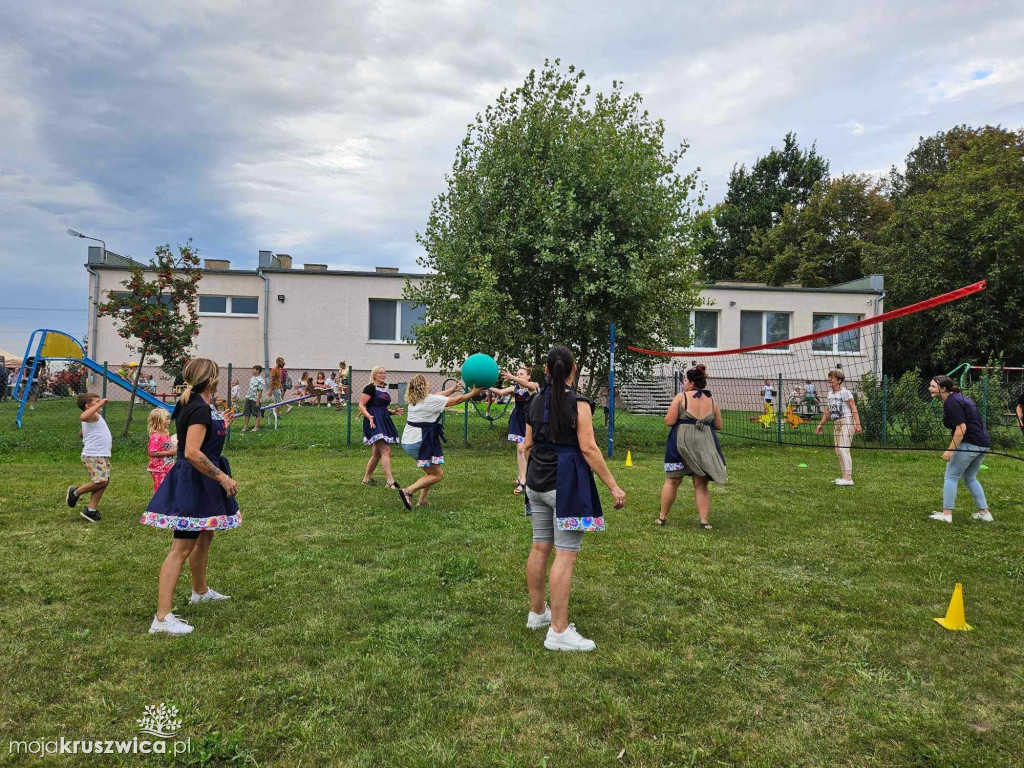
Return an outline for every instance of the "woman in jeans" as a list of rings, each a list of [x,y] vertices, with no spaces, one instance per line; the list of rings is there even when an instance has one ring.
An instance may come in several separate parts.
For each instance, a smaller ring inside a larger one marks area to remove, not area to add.
[[[943,510],[930,515],[930,519],[951,523],[953,510],[958,488],[958,482],[962,479],[976,503],[978,510],[971,518],[985,522],[992,522],[993,518],[989,510],[983,489],[977,478],[977,474],[991,445],[991,441],[974,402],[962,394],[960,389],[948,376],[937,376],[929,382],[928,393],[943,403],[943,424],[952,431],[949,448],[942,455],[942,459],[947,462],[943,487]]]
[[[837,486],[854,486],[852,476],[852,460],[850,449],[854,433],[862,433],[859,414],[853,394],[844,386],[845,374],[839,370],[831,370],[828,375],[828,383],[831,390],[827,396],[827,409],[823,414],[820,422],[816,429],[816,434],[822,434],[824,425],[831,418],[833,429],[833,439],[841,470],[841,477],[833,481]]]
[[[527,417],[525,442],[527,457],[527,497],[530,504],[533,532],[533,541],[527,564],[527,577],[530,605],[527,621],[528,629],[549,628],[544,643],[547,650],[590,651],[596,648],[594,641],[583,637],[567,619],[573,568],[585,531],[600,531],[604,529],[602,510],[593,476],[595,471],[611,492],[616,510],[624,507],[627,498],[605,463],[593,431],[593,403],[575,392],[573,386],[577,369],[569,348],[560,345],[549,352],[546,369],[547,384],[531,401]],[[552,546],[556,551],[549,578],[545,579]],[[550,609],[545,604],[545,581],[550,584]]]

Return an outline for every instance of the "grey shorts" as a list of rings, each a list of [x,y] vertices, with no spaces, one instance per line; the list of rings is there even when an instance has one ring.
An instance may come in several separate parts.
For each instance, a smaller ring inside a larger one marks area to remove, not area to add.
[[[584,531],[566,531],[558,529],[555,516],[556,502],[556,490],[542,492],[534,491],[527,486],[526,493],[530,503],[532,512],[533,542],[553,542],[556,550],[576,552],[580,552]]]
[[[255,400],[246,399],[244,402],[243,413],[243,417],[260,417],[260,412],[259,407]]]

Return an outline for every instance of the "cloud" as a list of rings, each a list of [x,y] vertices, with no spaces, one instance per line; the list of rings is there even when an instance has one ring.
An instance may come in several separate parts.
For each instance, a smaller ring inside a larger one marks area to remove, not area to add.
[[[1023,124],[1024,9],[1012,2],[864,2],[855,7],[810,2],[686,4],[655,0],[630,5],[604,0],[584,3],[376,0],[272,2],[268,0],[193,0],[160,6],[138,0],[57,1],[21,4],[0,23],[0,125],[0,224],[6,235],[0,263],[4,281],[39,306],[84,306],[84,244],[63,234],[67,225],[105,238],[111,249],[145,259],[157,244],[194,237],[206,256],[230,258],[236,266],[254,266],[259,248],[292,253],[297,263],[415,268],[420,249],[415,242],[469,122],[507,87],[513,88],[548,56],[581,66],[597,91],[618,79],[644,94],[650,114],[665,119],[667,143],[691,142],[684,171],[699,165],[713,201],[721,198],[732,165],[752,162],[791,130],[830,160],[833,174],[898,165],[920,137],[962,122]],[[0,346],[14,346],[10,321],[0,312]]]

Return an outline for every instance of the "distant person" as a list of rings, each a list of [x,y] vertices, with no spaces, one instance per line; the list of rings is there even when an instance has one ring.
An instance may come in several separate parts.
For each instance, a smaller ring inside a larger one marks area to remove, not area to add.
[[[442,444],[444,437],[440,421],[446,408],[467,402],[480,391],[477,387],[462,395],[455,395],[458,383],[434,395],[426,377],[417,373],[408,383],[406,398],[408,405],[407,420],[401,442],[403,450],[416,461],[418,467],[423,470],[425,475],[406,488],[398,488],[399,497],[407,510],[411,510],[414,494],[419,493],[417,505],[421,507],[428,506],[427,495],[432,486],[442,481],[444,474],[442,466],[444,462]]]
[[[1015,412],[1019,427],[1024,435],[1024,388],[1022,391],[1017,401]]]
[[[978,511],[972,515],[973,519],[983,522],[994,522],[983,489],[976,476],[991,446],[990,437],[974,402],[962,394],[960,389],[948,376],[937,376],[929,382],[928,391],[932,397],[941,401],[943,405],[943,422],[945,427],[951,430],[951,441],[948,449],[942,455],[942,459],[947,462],[943,486],[943,510],[930,515],[931,519],[951,523],[959,483],[962,479],[974,499]]]
[[[516,443],[517,455],[517,482],[513,492],[517,495],[524,494],[526,485],[526,471],[525,432],[529,403],[541,387],[530,379],[530,371],[524,366],[519,366],[514,374],[508,371],[501,371],[501,375],[504,380],[512,382],[512,386],[501,388],[492,387],[489,392],[496,397],[513,397],[515,404],[509,419],[507,434],[507,441]]]
[[[709,482],[728,483],[728,477],[724,458],[717,436],[723,425],[722,415],[707,386],[707,371],[703,364],[687,371],[683,391],[675,396],[665,415],[665,424],[671,428],[667,440],[664,466],[666,477],[661,493],[661,504],[658,525],[665,526],[669,512],[676,499],[678,489],[684,477],[691,475],[700,528],[712,529],[709,519],[710,505]]]
[[[153,375],[151,374],[148,378],[147,383],[147,387],[148,391],[151,395],[155,396],[157,392],[157,384]]]
[[[385,473],[386,487],[398,490],[401,486],[395,480],[392,472],[391,459],[391,444],[401,443],[401,439],[391,416],[403,413],[401,408],[391,408],[391,396],[386,384],[387,372],[383,366],[376,366],[371,370],[369,383],[362,392],[359,404],[359,410],[363,417],[363,444],[371,447],[371,456],[366,466],[362,480],[364,485],[377,485],[372,476],[379,463]]]
[[[764,410],[767,412],[772,408],[776,392],[768,379],[765,379],[764,384],[761,390],[764,403]]]
[[[285,383],[287,379],[287,372],[285,368],[285,361],[282,357],[278,357],[275,362],[275,366],[270,371],[270,402],[280,403],[284,399],[283,394],[285,390]],[[285,414],[289,413],[292,409],[292,405],[286,405]],[[275,418],[279,416],[279,409],[274,409]]]
[[[240,384],[238,379],[236,379],[232,382],[231,391],[232,404],[236,403],[238,399],[240,392]]]
[[[261,416],[260,405],[265,384],[262,375],[263,367],[257,364],[252,367],[252,375],[249,381],[243,411],[244,424],[241,433],[248,431],[250,417],[255,418],[253,432],[259,431]]]
[[[335,408],[340,410],[347,401],[348,395],[348,381],[350,374],[350,370],[345,361],[340,361],[335,379],[337,390],[338,400]]]
[[[326,387],[326,383],[325,376],[323,371],[319,371],[317,374],[314,385],[314,391],[317,393],[313,404],[318,407],[321,406],[321,398],[323,397]]]
[[[6,360],[0,355],[0,402],[2,402],[8,397],[9,379],[9,373],[6,367]]]
[[[827,381],[832,391],[827,394],[827,407],[816,429],[816,434],[822,434],[825,423],[831,419],[833,430],[833,440],[841,471],[841,477],[833,481],[838,486],[851,486],[855,484],[852,478],[852,458],[850,450],[854,433],[858,434],[862,432],[859,414],[853,394],[844,386],[845,374],[839,370],[831,370],[828,375]]]
[[[174,458],[177,452],[175,442],[169,432],[170,418],[170,412],[164,408],[156,407],[150,412],[147,422],[149,437],[147,452],[149,459],[147,470],[152,476],[154,493],[158,490],[174,463]]]
[[[83,441],[82,462],[89,474],[90,482],[78,487],[72,486],[67,488],[66,502],[69,507],[74,508],[83,494],[91,494],[86,510],[80,512],[81,516],[91,522],[99,522],[101,518],[98,505],[109,483],[111,469],[112,435],[101,413],[103,407],[108,400],[92,393],[87,393],[77,397],[77,404],[82,412],[80,416],[80,435]]]
[[[47,367],[45,361],[41,360],[32,375],[29,393],[29,408],[34,410],[34,405],[39,396],[45,391],[47,384]]]

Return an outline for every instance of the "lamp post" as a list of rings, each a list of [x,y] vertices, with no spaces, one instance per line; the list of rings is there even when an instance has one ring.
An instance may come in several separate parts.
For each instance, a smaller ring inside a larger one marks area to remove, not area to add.
[[[87,270],[95,279],[95,287],[90,309],[90,316],[92,320],[92,327],[89,331],[88,346],[89,355],[95,359],[96,355],[98,327],[98,314],[96,309],[99,299],[99,275],[87,265]],[[69,227],[66,231],[69,236],[101,242],[102,250],[101,262],[105,263],[106,248],[105,243],[102,239],[87,236]]]

